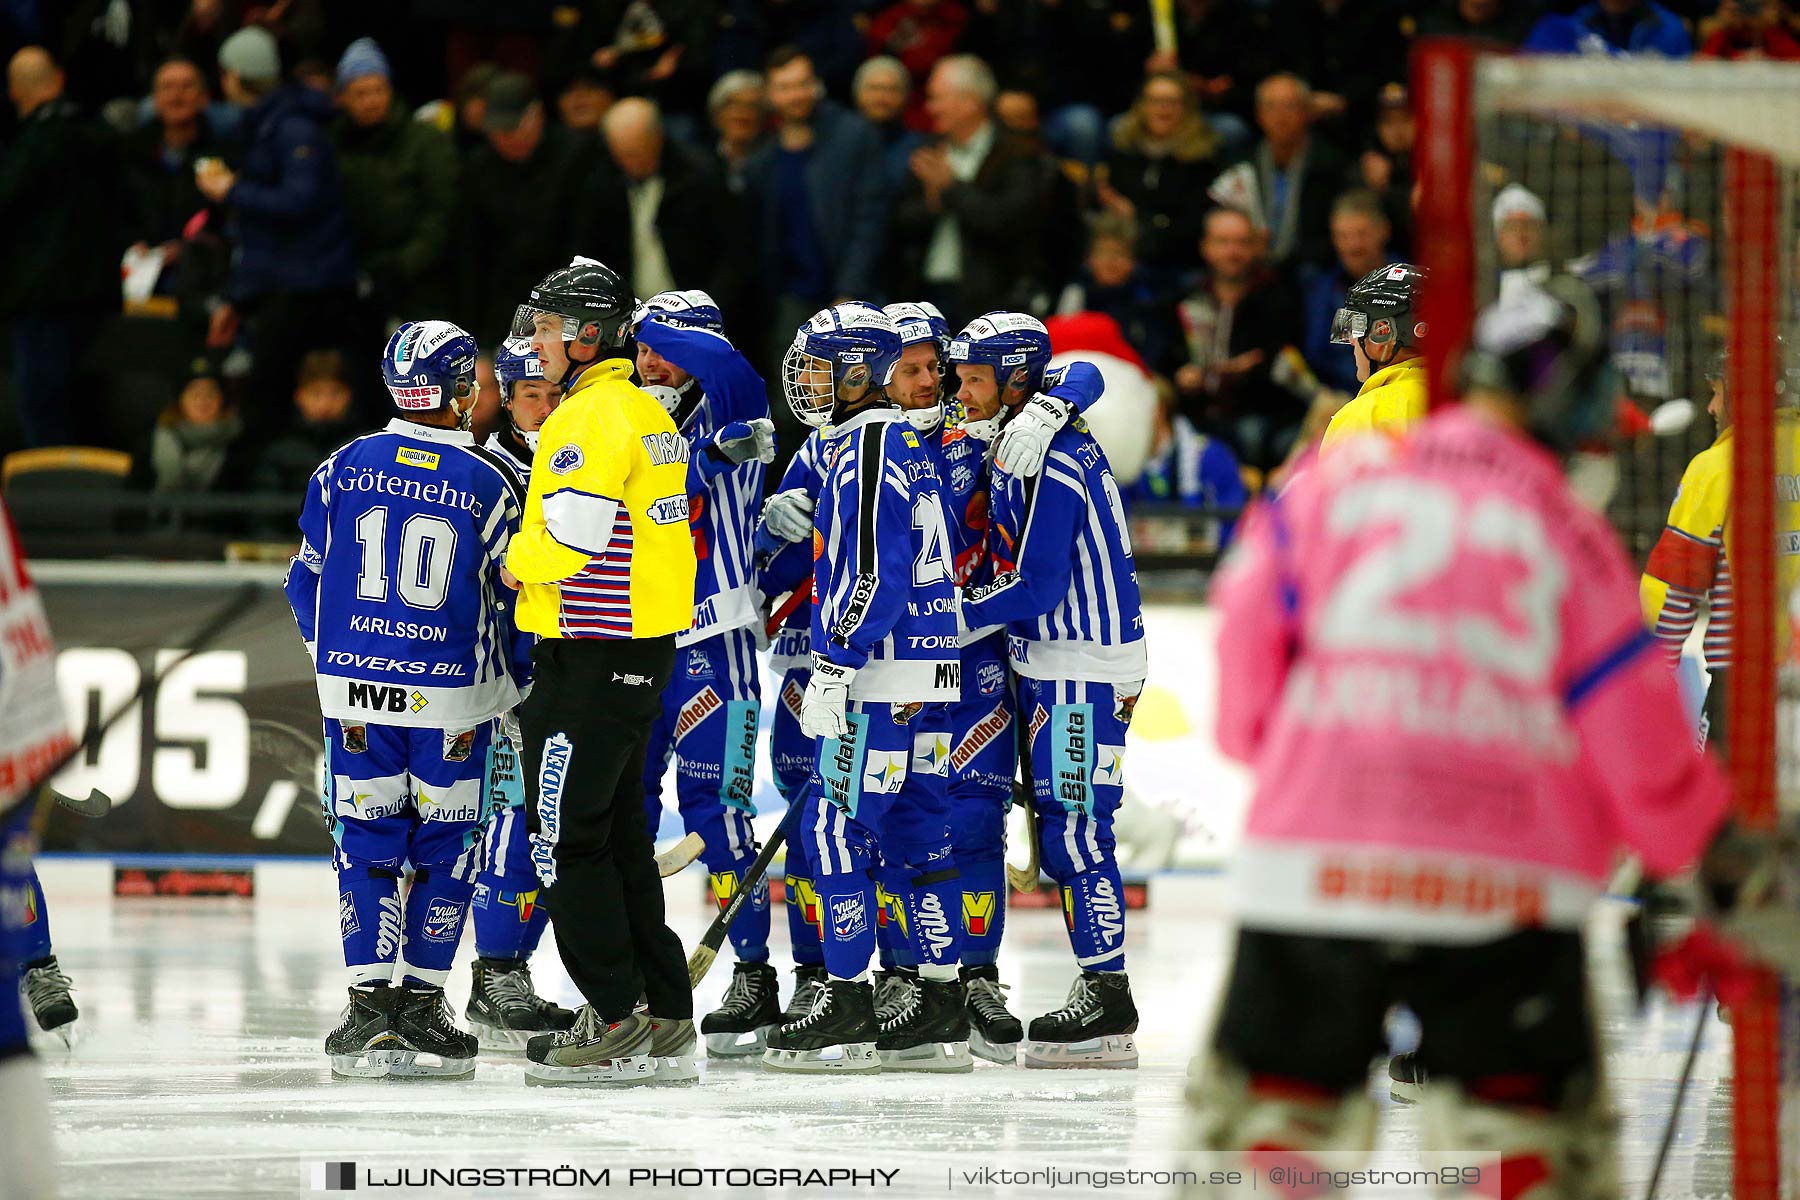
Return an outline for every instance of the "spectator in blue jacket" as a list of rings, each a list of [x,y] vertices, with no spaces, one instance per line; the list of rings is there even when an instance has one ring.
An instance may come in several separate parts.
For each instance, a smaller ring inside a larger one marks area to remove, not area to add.
[[[1675,58],[1689,58],[1694,50],[1687,28],[1675,14],[1653,0],[1594,0],[1567,16],[1550,14],[1540,19],[1521,47],[1525,52],[1573,54],[1639,54]]]
[[[1174,411],[1174,394],[1171,388],[1159,387],[1159,401],[1150,453],[1140,476],[1121,493],[1129,513],[1146,504],[1230,511],[1221,521],[1219,549],[1224,550],[1235,528],[1236,513],[1248,503],[1249,496],[1239,463],[1227,444],[1200,433],[1187,418]]]
[[[352,232],[327,131],[334,113],[331,97],[306,87],[282,83],[276,39],[264,28],[252,26],[236,32],[219,47],[222,92],[234,103],[246,108],[242,166],[235,172],[214,159],[198,164],[197,184],[205,197],[230,209],[240,253],[212,317],[207,344],[216,349],[234,341],[241,314],[249,313],[254,367],[245,423],[255,431],[279,412],[301,357],[310,349],[336,347],[355,358],[358,353],[356,275]]]
[[[1390,224],[1379,198],[1370,190],[1354,189],[1339,196],[1331,208],[1329,228],[1336,261],[1328,268],[1308,268],[1301,275],[1302,322],[1301,353],[1320,383],[1352,396],[1359,390],[1354,356],[1330,340],[1334,319],[1350,285],[1389,261]]]
[[[925,143],[925,134],[906,126],[905,116],[911,89],[911,79],[904,64],[892,56],[882,55],[868,59],[858,69],[852,82],[852,97],[858,112],[877,132],[883,147],[890,191],[897,192],[909,173],[908,161],[912,151]]]
[[[888,202],[881,143],[869,123],[829,100],[808,56],[792,46],[773,52],[766,68],[768,101],[776,122],[775,136],[746,165],[767,280],[775,297],[768,318],[773,337],[785,348],[793,329],[822,307],[845,300],[877,297],[876,265],[881,253]]]

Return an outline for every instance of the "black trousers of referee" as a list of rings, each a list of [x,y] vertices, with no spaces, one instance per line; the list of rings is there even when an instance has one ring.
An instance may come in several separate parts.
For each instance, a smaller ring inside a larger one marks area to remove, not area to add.
[[[691,1019],[693,1007],[683,947],[666,922],[663,890],[654,859],[653,833],[647,826],[642,779],[649,733],[661,711],[661,695],[672,674],[675,654],[673,635],[649,639],[543,639],[533,651],[537,680],[519,712],[530,829],[540,831],[540,785],[558,789],[557,883],[539,898],[553,917],[557,944],[570,977],[601,1018],[614,1023],[630,1015],[642,994],[655,1017]],[[558,742],[548,777],[543,774],[547,741],[559,737],[569,744]]]

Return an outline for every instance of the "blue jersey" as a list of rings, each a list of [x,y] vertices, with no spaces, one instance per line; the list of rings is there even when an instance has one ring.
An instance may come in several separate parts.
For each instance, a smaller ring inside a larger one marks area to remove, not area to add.
[[[1007,628],[1009,656],[1017,673],[1028,678],[1123,683],[1142,680],[1147,672],[1141,603],[1122,498],[1103,451],[1081,418],[1074,418],[1053,437],[1040,476],[1022,480],[1002,472],[992,472],[989,551],[997,574],[991,583],[963,591],[962,617],[971,630],[1000,624]]]
[[[693,626],[676,637],[679,646],[757,622],[759,601],[753,566],[753,536],[762,501],[766,464],[753,460],[735,465],[703,451],[726,425],[770,416],[764,381],[725,337],[702,328],[649,319],[640,326],[638,340],[694,377],[682,392],[672,419],[690,444],[688,479],[690,525],[697,559]]]
[[[345,722],[462,730],[499,716],[516,704],[529,673],[530,636],[517,630],[511,618],[511,592],[499,580],[507,544],[521,517],[517,479],[464,432],[426,427],[396,418],[384,430],[356,438],[325,460],[309,482],[300,523],[303,540],[285,587],[301,632],[314,658],[322,714]]]
[[[810,541],[778,545],[774,551],[759,557],[758,584],[763,594],[779,607],[787,599],[791,605],[785,617],[781,617],[779,608],[770,615],[779,629],[806,631],[811,619],[809,599],[814,567],[813,547]],[[793,456],[784,471],[778,491],[800,490],[816,502],[822,480],[821,460],[825,430],[813,430]],[[781,639],[771,627],[768,634],[776,639],[775,655],[781,659],[784,641],[799,645],[798,654],[806,655],[806,639]],[[804,591],[799,603],[792,603],[792,595],[798,589]]]
[[[821,446],[823,473],[815,514],[814,602],[811,627],[811,650],[837,664],[860,668],[851,686],[852,699],[888,703],[949,702],[961,695],[951,551],[937,475],[919,437],[896,406],[867,408],[831,429]]]

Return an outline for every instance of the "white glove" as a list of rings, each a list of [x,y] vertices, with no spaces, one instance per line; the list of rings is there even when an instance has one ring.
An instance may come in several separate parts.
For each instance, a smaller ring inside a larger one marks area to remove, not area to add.
[[[524,747],[524,741],[516,709],[503,713],[500,718],[501,734],[510,740],[516,751],[522,754]]]
[[[849,728],[846,713],[849,688],[857,669],[833,663],[816,653],[812,657],[812,675],[802,699],[800,715],[800,729],[808,737],[841,738]]]
[[[773,463],[776,452],[776,445],[773,420],[766,418],[756,418],[746,422],[735,422],[724,427],[718,434],[714,444],[719,454],[734,465],[754,459],[765,464]]]
[[[1017,478],[1029,478],[1039,473],[1052,438],[1067,422],[1073,411],[1073,405],[1067,401],[1037,392],[1005,424],[995,445],[995,463],[1003,471]]]
[[[765,503],[762,521],[768,532],[781,541],[791,543],[810,538],[813,532],[814,501],[804,490],[795,489],[778,493]]]

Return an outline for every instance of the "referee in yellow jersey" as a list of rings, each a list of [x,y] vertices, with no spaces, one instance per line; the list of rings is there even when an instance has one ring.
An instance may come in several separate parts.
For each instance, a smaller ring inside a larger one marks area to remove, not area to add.
[[[540,1081],[597,1084],[641,1082],[660,1074],[693,1079],[692,1000],[681,942],[668,926],[643,799],[644,751],[675,661],[675,634],[690,627],[696,562],[688,525],[688,447],[662,405],[631,382],[632,362],[619,356],[636,299],[616,274],[598,262],[580,258],[543,279],[514,317],[513,335],[531,337],[547,380],[561,383],[565,399],[541,426],[521,528],[508,547],[506,569],[520,591],[515,619],[521,628],[542,636],[533,653],[536,683],[519,711],[533,856],[564,964],[586,1001],[569,1031],[536,1036],[527,1047],[527,1076]],[[633,1013],[640,994],[648,1000],[648,1013]]]

